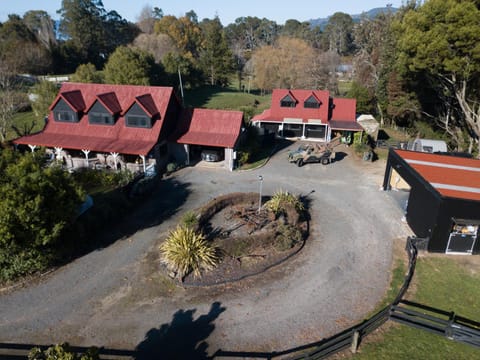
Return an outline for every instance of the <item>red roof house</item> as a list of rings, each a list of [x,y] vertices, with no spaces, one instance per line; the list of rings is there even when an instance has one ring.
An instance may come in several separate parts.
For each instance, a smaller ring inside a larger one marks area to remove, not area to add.
[[[233,150],[240,132],[243,112],[234,111],[195,109],[193,111],[183,110],[171,87],[71,83],[63,83],[56,98],[52,103],[45,128],[41,132],[16,139],[14,143],[18,145],[28,145],[33,149],[38,146],[46,147],[69,167],[91,166],[90,161],[99,161],[111,166],[125,165],[133,170],[140,170],[139,161],[145,170],[146,161],[162,166],[173,157],[167,144],[173,140],[181,144],[188,144],[209,147],[221,147],[230,149],[228,155],[230,160],[229,165],[233,169]],[[80,150],[85,155],[78,161],[78,157]]]
[[[50,113],[45,127],[41,132],[16,139],[15,144],[21,144],[81,150],[88,150],[96,152],[128,154],[146,156],[153,148],[157,144],[165,140],[167,134],[163,134],[162,129],[171,127],[176,121],[180,105],[171,87],[69,83],[63,83],[58,95],[50,107]]]
[[[329,92],[325,90],[307,90],[297,89],[293,90],[283,89],[273,89],[271,107],[253,118],[252,122],[268,131],[287,137],[315,138],[328,141],[330,137],[331,130],[350,131],[363,131],[362,127],[356,122],[356,99],[349,99],[331,98]]]

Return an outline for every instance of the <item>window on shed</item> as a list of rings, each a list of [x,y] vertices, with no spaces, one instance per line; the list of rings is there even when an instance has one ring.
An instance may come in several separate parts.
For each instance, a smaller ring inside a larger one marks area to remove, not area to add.
[[[113,116],[107,113],[94,112],[90,112],[89,115],[89,122],[92,124],[114,125],[114,120]]]
[[[304,101],[304,107],[307,108],[319,108],[320,106],[320,102],[312,95]]]
[[[296,100],[289,95],[286,95],[280,102],[280,106],[283,107],[295,107],[296,105]]]
[[[54,112],[54,118],[56,121],[63,122],[77,122],[78,120],[78,115],[74,112],[72,111],[59,110],[55,111]]]
[[[136,115],[128,115],[126,118],[126,125],[130,127],[152,128],[151,120],[149,117]]]

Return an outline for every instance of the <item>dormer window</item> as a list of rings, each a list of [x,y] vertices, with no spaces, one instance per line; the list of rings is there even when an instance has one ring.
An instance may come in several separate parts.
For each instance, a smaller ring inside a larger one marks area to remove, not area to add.
[[[88,112],[88,118],[90,124],[101,125],[115,125],[115,116],[110,113],[98,100],[93,105]]]
[[[114,123],[114,117],[111,115],[107,113],[94,112],[90,112],[88,116],[89,116],[89,122],[92,124],[113,125]]]
[[[289,107],[294,108],[296,105],[296,101],[292,96],[288,95],[287,95],[280,101],[280,106],[283,107]]]
[[[76,122],[76,114],[72,111],[55,111],[54,113],[56,122],[57,121],[64,122]]]
[[[320,107],[320,103],[315,96],[311,95],[311,96],[307,98],[304,102],[304,108],[311,108],[316,109]]]
[[[63,99],[60,99],[52,110],[54,116],[54,120],[60,122],[78,122],[78,113],[73,110]]]
[[[151,128],[153,125],[153,121],[151,117],[135,102],[128,111],[125,115],[125,125],[128,127]]]
[[[131,115],[126,117],[126,126],[133,127],[151,128],[152,127],[150,118],[146,116]]]

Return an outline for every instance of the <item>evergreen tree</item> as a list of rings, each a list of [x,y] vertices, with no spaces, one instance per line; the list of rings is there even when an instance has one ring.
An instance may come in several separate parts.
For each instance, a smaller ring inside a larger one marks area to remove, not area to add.
[[[233,71],[233,57],[225,38],[222,25],[218,17],[214,19],[201,22],[204,35],[204,40],[202,49],[200,53],[200,63],[203,70],[209,80],[210,85],[217,85],[215,84],[226,85],[228,82],[228,77]]]

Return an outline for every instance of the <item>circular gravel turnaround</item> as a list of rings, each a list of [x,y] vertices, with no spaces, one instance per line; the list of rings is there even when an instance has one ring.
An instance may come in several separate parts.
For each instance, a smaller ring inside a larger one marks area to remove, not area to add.
[[[345,157],[329,165],[308,164],[300,168],[287,162],[287,152],[298,144],[278,151],[265,166],[254,171],[231,172],[221,169],[196,167],[183,169],[162,182],[151,198],[126,221],[121,221],[114,229],[106,229],[109,236],[115,236],[119,239],[109,247],[95,251],[22,288],[0,295],[0,342],[47,344],[66,342],[79,346],[103,346],[107,348],[136,349],[140,357],[148,358],[152,354],[184,353],[191,357],[213,353],[218,349],[248,351],[279,351],[322,339],[363,319],[383,297],[389,283],[393,242],[405,240],[411,231],[401,222],[402,210],[390,193],[380,191],[384,163],[364,163],[349,154],[349,149],[338,147]],[[195,208],[217,196],[233,192],[259,192],[259,175],[263,176],[262,193],[268,196],[281,189],[308,196],[310,203],[311,224],[310,235],[303,250],[295,257],[261,275],[232,284],[203,288],[180,288],[158,274],[158,245],[178,222],[184,212]]]

